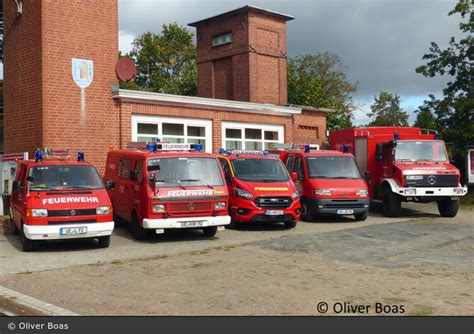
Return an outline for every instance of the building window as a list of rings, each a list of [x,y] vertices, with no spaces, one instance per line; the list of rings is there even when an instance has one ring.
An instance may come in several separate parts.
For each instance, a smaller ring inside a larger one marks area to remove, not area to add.
[[[271,149],[271,145],[274,143],[283,143],[284,139],[284,130],[283,126],[276,125],[258,124],[223,122],[222,125],[222,144],[224,148],[229,149],[262,150]]]
[[[187,119],[164,117],[146,116],[132,115],[132,141],[140,141],[142,142],[155,141],[159,138],[162,142],[177,143],[184,143],[193,144],[198,143],[203,145],[203,151],[212,153],[212,122],[208,120]]]
[[[216,36],[214,36],[212,40],[212,46],[215,47],[222,45],[229,44],[232,42],[232,33],[230,32],[228,33],[223,34]]]

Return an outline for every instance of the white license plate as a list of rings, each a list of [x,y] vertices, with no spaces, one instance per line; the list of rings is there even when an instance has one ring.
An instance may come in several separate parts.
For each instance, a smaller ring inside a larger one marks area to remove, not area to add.
[[[182,228],[183,227],[199,227],[203,226],[203,221],[186,221],[184,222],[180,222]]]
[[[353,214],[354,212],[354,210],[344,209],[346,210],[337,210],[337,214],[344,215],[349,214]]]
[[[60,228],[60,235],[73,235],[86,234],[87,232],[87,227],[85,226],[81,227],[76,227]]]
[[[266,210],[265,213],[267,215],[275,216],[276,215],[284,215],[284,211],[282,210]]]

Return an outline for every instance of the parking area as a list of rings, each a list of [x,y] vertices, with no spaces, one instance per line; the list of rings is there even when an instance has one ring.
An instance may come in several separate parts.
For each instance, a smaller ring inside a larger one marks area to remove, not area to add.
[[[350,307],[343,312],[334,306],[340,303],[372,305],[368,315],[471,315],[474,311],[473,295],[474,287],[474,224],[471,211],[461,210],[455,219],[440,218],[434,205],[406,204],[401,218],[385,218],[375,204],[366,222],[355,222],[351,217],[327,218],[311,223],[300,222],[295,229],[286,229],[282,226],[259,225],[219,232],[216,237],[206,238],[198,230],[157,236],[142,242],[133,241],[125,227],[116,229],[109,249],[97,249],[94,244],[86,242],[48,243],[34,253],[21,253],[19,237],[10,235],[0,237],[0,285],[12,289],[83,315],[115,314],[126,315],[295,315],[352,314]],[[376,313],[376,303],[391,307],[388,313]],[[325,313],[317,309],[320,302],[326,302],[330,307]],[[396,306],[401,305],[405,311],[393,312]]]

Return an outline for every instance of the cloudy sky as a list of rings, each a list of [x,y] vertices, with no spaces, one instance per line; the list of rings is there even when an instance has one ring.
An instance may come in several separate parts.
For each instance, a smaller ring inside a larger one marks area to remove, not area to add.
[[[120,24],[120,47],[122,51],[130,50],[132,40],[145,31],[159,32],[164,23],[176,22],[182,25],[249,4],[295,16],[295,20],[288,22],[288,30],[287,43],[290,56],[318,52],[332,51],[342,57],[346,65],[349,81],[359,81],[359,89],[354,99],[361,107],[355,114],[355,124],[367,123],[366,113],[376,94],[383,90],[401,95],[403,109],[411,114],[429,94],[439,95],[447,80],[442,78],[433,78],[427,79],[415,72],[415,68],[423,62],[421,58],[428,50],[431,41],[435,41],[442,46],[446,46],[451,36],[459,37],[458,23],[459,17],[446,15],[455,6],[456,0],[260,0],[119,0]],[[409,118],[413,122],[414,116]]]

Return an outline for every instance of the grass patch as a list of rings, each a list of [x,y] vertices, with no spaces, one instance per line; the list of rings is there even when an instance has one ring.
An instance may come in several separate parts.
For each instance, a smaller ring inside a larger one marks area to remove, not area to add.
[[[472,210],[474,211],[474,192],[472,191],[471,191],[466,194],[466,195],[461,197],[460,199],[460,203],[462,208]]]
[[[411,312],[410,313],[411,316],[429,316],[433,315],[433,310],[431,307],[423,305],[419,305],[418,307]]]

